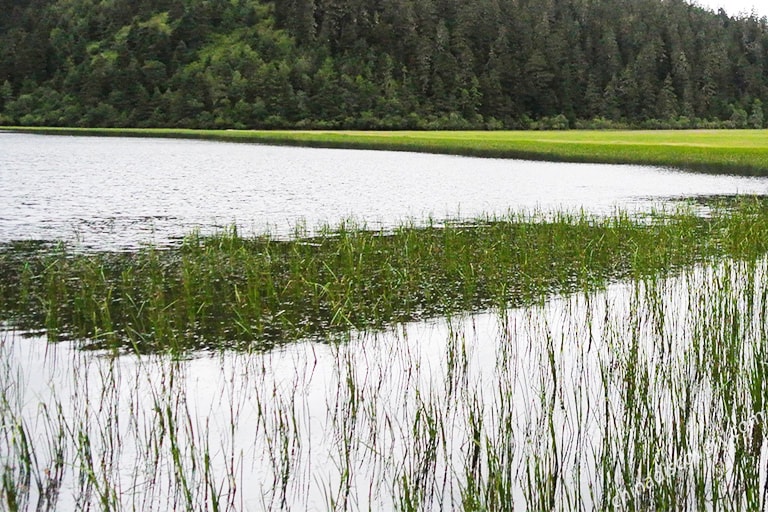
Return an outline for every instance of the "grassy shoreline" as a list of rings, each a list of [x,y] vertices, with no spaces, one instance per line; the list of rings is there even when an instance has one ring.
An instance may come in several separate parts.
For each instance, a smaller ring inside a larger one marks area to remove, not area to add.
[[[701,172],[762,176],[768,176],[768,130],[681,130],[637,131],[505,131],[493,132],[471,131],[395,131],[391,132],[371,131],[299,131],[215,130],[104,128],[0,127],[6,131],[54,135],[160,137],[334,148],[386,150],[462,155],[466,156],[588,163],[631,164],[671,167]]]

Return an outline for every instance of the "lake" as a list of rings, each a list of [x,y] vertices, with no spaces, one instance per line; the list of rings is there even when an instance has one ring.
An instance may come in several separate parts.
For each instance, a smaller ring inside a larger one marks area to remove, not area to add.
[[[685,503],[690,509],[719,500],[735,510],[753,503],[750,489],[763,489],[768,448],[752,409],[762,407],[768,334],[768,259],[703,261],[664,276],[612,281],[605,286],[541,299],[525,307],[496,308],[300,340],[269,350],[203,350],[183,354],[80,351],[77,339],[51,344],[43,331],[0,330],[0,467],[6,504],[12,498],[20,510],[71,510],[91,507],[121,510],[593,510]],[[62,240],[84,249],[131,250],[148,243],[173,244],[192,229],[213,232],[236,222],[241,230],[290,236],[297,223],[313,227],[351,217],[375,228],[396,226],[405,219],[471,218],[482,214],[561,209],[609,214],[621,207],[636,212],[673,207],[681,198],[768,193],[768,179],[703,175],[648,167],[558,164],[384,152],[311,149],[175,140],[36,136],[0,133],[0,240]]]
[[[149,242],[164,246],[197,229],[205,234],[236,223],[243,232],[289,235],[296,225],[306,225],[309,229],[351,218],[365,222],[370,228],[391,227],[408,220],[422,221],[430,216],[437,220],[521,211],[554,209],[609,213],[620,207],[634,212],[657,208],[680,198],[716,195],[768,193],[768,181],[758,178],[696,174],[650,167],[536,162],[394,152],[301,148],[167,139],[75,137],[0,133],[0,243],[18,239],[65,240],[89,248],[134,248]]]

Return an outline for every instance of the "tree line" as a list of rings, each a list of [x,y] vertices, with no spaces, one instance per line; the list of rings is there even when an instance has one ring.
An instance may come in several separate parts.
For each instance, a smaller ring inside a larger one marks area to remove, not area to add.
[[[458,129],[605,127],[764,127],[763,104],[768,98],[768,20],[752,15],[732,17],[677,0],[275,0],[0,0],[0,124],[100,127]]]

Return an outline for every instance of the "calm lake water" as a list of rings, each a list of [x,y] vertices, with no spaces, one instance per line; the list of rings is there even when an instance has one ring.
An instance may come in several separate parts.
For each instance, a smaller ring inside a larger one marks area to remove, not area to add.
[[[744,348],[735,375],[740,390],[749,388],[749,369],[760,363],[754,352],[766,335],[766,295],[744,308],[745,299],[766,285],[767,260],[755,266],[726,264],[686,270],[682,275],[638,284],[617,282],[605,290],[554,298],[539,306],[405,324],[386,332],[354,333],[336,342],[306,341],[265,353],[227,352],[198,354],[185,361],[162,355],[112,357],[109,353],[79,351],[67,343],[47,344],[44,337],[27,338],[12,332],[0,333],[0,392],[6,436],[0,435],[0,460],[17,460],[24,453],[12,442],[15,425],[22,424],[36,454],[31,473],[43,483],[29,486],[29,510],[45,509],[48,474],[61,479],[53,494],[57,510],[96,508],[103,493],[118,510],[212,510],[214,501],[223,510],[402,510],[409,493],[416,493],[423,510],[464,510],[462,498],[473,483],[504,485],[506,507],[524,510],[626,510],[618,494],[634,481],[638,464],[656,464],[665,479],[670,473],[684,490],[719,472],[728,476],[717,483],[720,500],[737,500],[743,491],[729,482],[748,473],[733,450],[739,435],[718,394],[716,373],[702,357],[702,343],[724,343],[719,333],[732,322]],[[714,491],[708,486],[702,499],[711,503]],[[762,460],[768,453],[768,445],[761,440]]]
[[[695,174],[649,167],[535,162],[393,152],[300,148],[185,140],[48,136],[0,133],[0,243],[16,239],[68,240],[92,248],[132,248],[148,242],[164,244],[197,229],[207,233],[235,223],[245,232],[288,234],[297,223],[305,223],[310,230],[324,223],[334,224],[351,217],[374,228],[389,227],[411,219],[418,222],[430,216],[438,220],[526,210],[556,208],[604,213],[619,207],[631,210],[644,210],[683,197],[741,193],[768,194],[768,179]]]
[[[703,500],[742,495],[738,486],[712,480],[717,471],[741,476],[729,414],[721,401],[708,353],[719,353],[730,335],[742,345],[733,375],[739,390],[749,390],[748,369],[758,367],[768,330],[767,260],[750,265],[727,262],[695,267],[657,280],[613,283],[605,289],[552,298],[535,306],[398,325],[385,332],[352,332],[339,338],[296,342],[268,352],[203,352],[181,359],[162,354],[139,356],[77,350],[77,342],[48,343],[45,335],[0,328],[0,468],[6,481],[17,484],[22,510],[67,510],[97,508],[106,503],[116,510],[338,510],[404,510],[410,499],[419,499],[418,510],[464,510],[464,498],[473,485],[506,486],[505,504],[521,509],[568,510],[606,507],[656,455],[643,451],[652,446],[681,489],[707,478]],[[132,248],[150,241],[165,244],[194,229],[215,230],[234,222],[246,229],[287,234],[298,221],[311,227],[351,216],[374,227],[395,225],[406,219],[463,217],[522,210],[561,208],[607,214],[618,207],[640,211],[691,196],[768,193],[767,179],[701,175],[647,167],[559,164],[403,153],[292,148],[199,141],[38,136],[0,133],[0,243],[18,239],[67,240],[91,248]],[[705,455],[716,431],[720,459],[704,456],[696,467],[677,464],[681,457]],[[32,463],[25,467],[24,438],[31,440]],[[685,409],[685,421],[666,421]],[[768,443],[758,446],[765,460]]]

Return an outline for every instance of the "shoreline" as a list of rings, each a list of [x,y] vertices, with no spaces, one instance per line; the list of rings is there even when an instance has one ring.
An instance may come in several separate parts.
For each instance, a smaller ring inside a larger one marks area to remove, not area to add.
[[[750,176],[768,176],[768,130],[687,130],[635,131],[630,130],[598,131],[575,130],[567,131],[394,131],[388,132],[376,131],[206,130],[147,128],[83,128],[15,127],[0,127],[0,132],[51,135],[154,138],[170,138],[324,148],[399,151],[478,157],[578,163],[648,165],[696,172]]]

